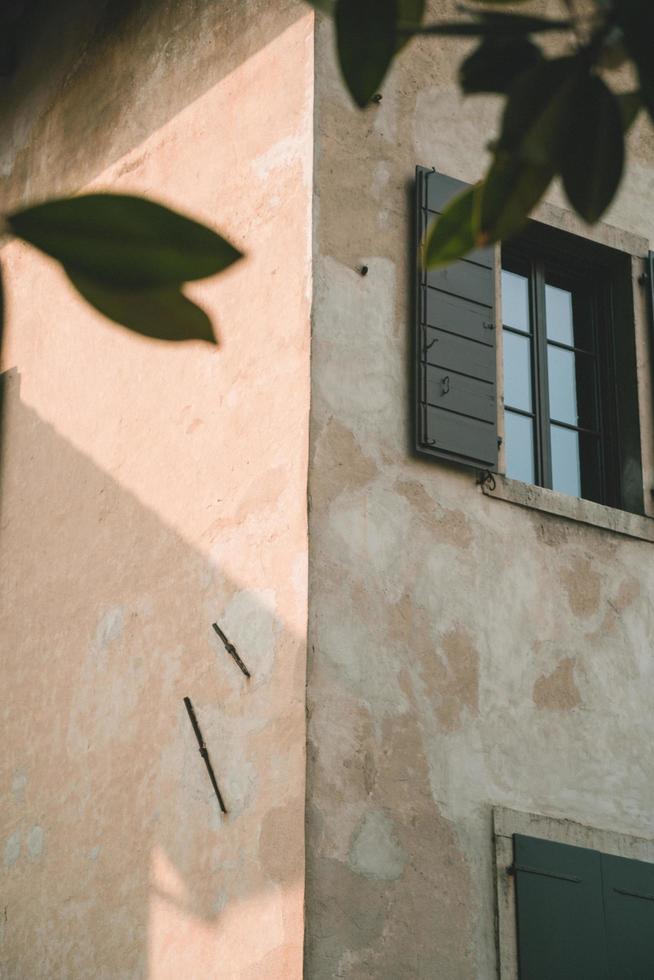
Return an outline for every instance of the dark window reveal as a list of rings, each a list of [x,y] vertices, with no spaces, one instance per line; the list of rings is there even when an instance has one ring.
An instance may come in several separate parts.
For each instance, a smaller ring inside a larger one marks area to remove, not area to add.
[[[642,510],[642,498],[623,480],[625,446],[639,442],[635,390],[635,358],[633,324],[621,279],[631,280],[623,257],[604,248],[571,243],[571,237],[535,228],[519,242],[503,247],[501,282],[503,338],[506,473],[509,477],[605,504]],[[616,319],[620,319],[619,344],[614,343]]]

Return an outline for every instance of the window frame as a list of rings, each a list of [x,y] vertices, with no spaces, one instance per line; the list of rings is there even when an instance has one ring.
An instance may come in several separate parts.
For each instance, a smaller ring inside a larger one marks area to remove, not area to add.
[[[654,864],[654,840],[587,826],[571,820],[517,811],[502,807],[494,807],[492,811],[496,902],[496,944],[499,980],[519,980],[518,965],[518,946],[515,893],[515,878],[511,872],[513,863],[513,834],[520,834],[554,842],[596,850],[605,854]]]
[[[506,406],[505,411],[533,419],[534,461],[534,486],[552,490],[552,459],[548,364],[548,345],[577,350],[552,341],[547,337],[545,317],[545,288],[546,270],[567,279],[569,283],[588,290],[591,300],[590,319],[594,350],[582,356],[593,356],[596,365],[593,396],[597,414],[597,429],[594,435],[584,426],[555,421],[558,426],[598,439],[598,493],[576,498],[640,514],[644,513],[642,495],[626,495],[621,478],[625,452],[621,438],[617,394],[621,387],[615,354],[615,327],[618,316],[629,321],[627,344],[631,348],[634,343],[633,331],[635,327],[633,309],[628,310],[628,297],[620,286],[620,279],[631,279],[626,254],[535,222],[530,222],[528,229],[516,239],[502,246],[500,267],[527,277],[529,284],[532,413]],[[501,316],[499,325],[503,339],[505,331],[523,336],[527,334],[505,324]],[[637,373],[634,354],[631,373],[635,385]],[[637,403],[633,403],[631,411],[637,425]]]

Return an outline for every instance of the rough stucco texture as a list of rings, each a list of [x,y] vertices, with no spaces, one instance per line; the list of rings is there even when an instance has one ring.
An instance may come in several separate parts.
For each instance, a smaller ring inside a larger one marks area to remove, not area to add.
[[[216,225],[249,255],[227,275],[193,287],[193,294],[217,320],[221,345],[170,347],[131,336],[94,315],[72,291],[55,265],[16,243],[1,251],[9,299],[5,452],[2,492],[2,617],[3,666],[0,962],[2,980],[219,978],[288,980],[302,973],[307,575],[306,476],[308,421],[313,14],[296,3],[168,3],[107,5],[106,17],[76,40],[73,28],[85,5],[71,4],[44,79],[27,57],[10,89],[15,111],[6,121],[1,162],[6,196],[17,201],[87,184],[149,194]],[[187,694],[193,700],[229,811],[221,817],[182,702]],[[217,619],[253,673],[249,684],[225,653],[210,627]],[[111,23],[110,8],[123,10],[123,19]],[[37,56],[48,43],[35,37]]]
[[[409,338],[411,309],[410,186],[417,163],[469,181],[480,175],[498,104],[489,98],[461,100],[454,79],[463,47],[429,41],[410,47],[384,85],[382,102],[361,114],[348,102],[335,69],[331,26],[322,18],[317,27],[314,276],[310,474],[310,607],[306,977],[311,978],[486,980],[496,975],[491,824],[492,804],[564,817],[628,833],[653,835],[654,794],[651,648],[654,574],[650,544],[484,497],[470,474],[409,456]],[[634,136],[631,176],[608,220],[619,229],[648,235],[653,226],[651,134],[639,129]],[[455,14],[455,3],[432,4],[432,14]]]

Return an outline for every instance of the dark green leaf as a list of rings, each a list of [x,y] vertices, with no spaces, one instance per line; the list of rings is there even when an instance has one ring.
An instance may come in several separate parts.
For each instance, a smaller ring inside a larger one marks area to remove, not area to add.
[[[365,107],[379,88],[393,59],[397,43],[397,0],[337,0],[335,18],[338,53],[341,70],[348,89],[359,107]]]
[[[570,56],[545,61],[520,75],[511,89],[503,116],[499,147],[517,155],[523,160],[537,166],[553,169],[557,168],[561,143],[569,127],[570,97],[581,71],[581,63],[577,57]]]
[[[506,93],[521,73],[543,61],[541,50],[529,40],[524,38],[505,38],[487,39],[466,59],[462,63],[459,70],[459,80],[462,91],[468,94],[484,92]]]
[[[125,287],[151,287],[171,285],[212,275],[228,267],[240,257],[240,253],[222,237],[206,227],[165,207],[143,198],[117,194],[91,194],[83,196],[53,200],[15,213],[7,219],[13,233],[64,264],[72,266],[90,277]]]
[[[441,216],[434,222],[428,230],[423,248],[423,263],[426,268],[434,268],[445,265],[465,255],[476,246],[476,226],[478,186],[467,189],[448,204]]]
[[[533,164],[507,152],[499,151],[481,187],[480,230],[478,238],[479,244],[486,244],[509,239],[523,228],[531,211],[544,194],[554,175],[553,168]]]
[[[336,5],[336,0],[308,0],[311,6],[329,16],[333,16]]]
[[[426,4],[426,0],[397,0],[397,17],[398,25],[402,25],[404,29],[412,30],[417,28],[421,25],[424,14]],[[398,51],[407,43],[410,38],[409,34],[398,31],[396,33],[397,37],[396,44],[396,51]]]
[[[620,107],[624,131],[626,132],[630,129],[643,105],[642,98],[640,92],[619,93],[616,98]]]
[[[572,123],[561,148],[561,170],[564,188],[572,206],[589,223],[597,222],[613,199],[622,176],[624,160],[623,118],[619,103],[603,81],[597,75],[589,75],[580,78],[572,95]]]
[[[210,319],[204,312],[173,286],[147,289],[121,289],[97,280],[74,268],[64,267],[69,279],[81,295],[97,310],[108,318],[144,336],[171,341],[199,339],[216,343]]]
[[[477,21],[446,22],[426,25],[414,31],[413,33],[449,36],[470,36],[493,37],[523,36],[536,33],[569,31],[573,26],[571,20],[558,20],[505,13],[488,13],[479,13]]]
[[[626,48],[636,64],[639,77],[643,100],[653,121],[654,119],[654,58],[652,54],[652,46],[654,35],[654,3],[650,0],[615,0],[614,13],[617,24],[622,29]]]

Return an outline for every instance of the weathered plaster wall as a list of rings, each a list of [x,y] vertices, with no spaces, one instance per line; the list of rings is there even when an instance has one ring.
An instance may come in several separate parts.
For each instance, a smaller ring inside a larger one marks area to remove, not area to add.
[[[87,185],[148,193],[219,227],[249,255],[227,275],[196,285],[191,291],[217,320],[221,346],[168,347],[136,338],[96,317],[72,291],[55,265],[20,244],[6,245],[1,253],[10,309],[3,368],[9,372],[2,494],[2,699],[0,975],[7,980],[299,978],[302,971],[304,860],[305,686],[307,591],[306,471],[307,467],[312,151],[313,14],[299,2],[162,2],[57,5],[58,22],[44,24],[2,101],[0,166],[5,204]],[[229,811],[220,815],[181,699],[192,697]],[[210,627],[217,619],[253,673],[249,684],[222,649]]]
[[[383,102],[361,114],[350,105],[335,68],[330,24],[321,19],[317,27],[314,282],[310,480],[309,728],[306,975],[313,980],[333,978],[487,980],[496,975],[491,805],[558,816],[625,833],[654,836],[654,797],[651,640],[654,624],[652,544],[483,496],[470,473],[410,458],[408,408],[411,272],[409,187],[417,163],[471,181],[481,173],[498,106],[492,99],[460,99],[454,77],[462,47],[430,41],[409,48],[383,87]],[[607,221],[616,227],[615,240],[625,243],[654,229],[652,133],[645,124],[636,131],[629,181]],[[556,192],[541,213],[549,220],[563,221]],[[432,14],[454,14],[455,2],[432,4]],[[643,378],[647,376],[647,350],[641,347]]]

